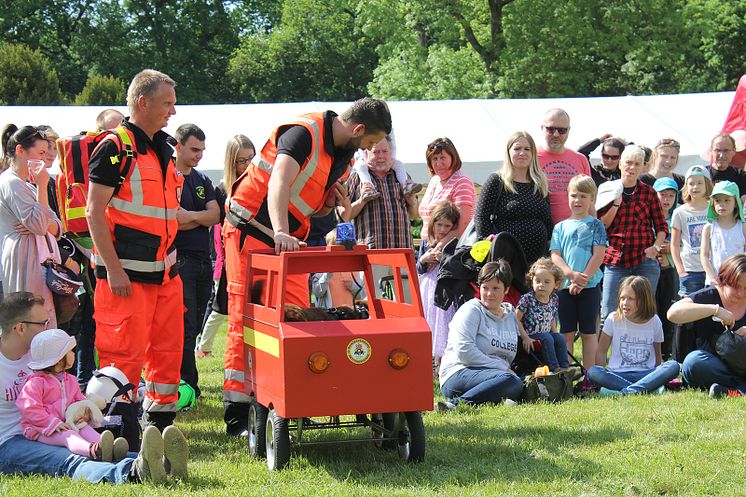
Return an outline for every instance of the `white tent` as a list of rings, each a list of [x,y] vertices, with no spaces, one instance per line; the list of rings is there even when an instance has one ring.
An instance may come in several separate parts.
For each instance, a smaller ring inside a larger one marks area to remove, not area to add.
[[[675,95],[548,99],[417,101],[390,102],[396,138],[397,158],[408,165],[408,170],[417,181],[427,181],[428,175],[424,165],[426,145],[437,137],[447,136],[455,143],[464,164],[464,171],[480,183],[502,163],[506,138],[516,130],[525,130],[533,135],[539,145],[543,141],[540,126],[544,113],[553,107],[561,107],[570,113],[572,127],[567,145],[576,148],[591,139],[607,132],[652,147],[661,137],[673,137],[682,143],[679,170],[703,161],[699,155],[708,148],[710,138],[721,129],[735,92]],[[201,127],[207,135],[205,155],[199,167],[215,179],[221,176],[225,143],[234,133],[246,134],[260,149],[273,127],[298,114],[330,109],[341,113],[349,104],[345,102],[308,102],[304,103],[221,105],[177,105],[177,114],[171,118],[166,131],[172,133],[181,124],[191,122]],[[20,126],[27,124],[48,124],[62,135],[70,135],[86,129],[94,129],[95,116],[105,107],[55,107],[9,106],[0,108],[0,125],[11,122]],[[126,107],[115,107],[126,115]]]

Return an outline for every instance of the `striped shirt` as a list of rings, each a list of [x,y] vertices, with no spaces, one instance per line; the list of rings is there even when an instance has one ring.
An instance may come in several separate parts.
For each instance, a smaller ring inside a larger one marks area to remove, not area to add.
[[[421,233],[423,238],[427,237],[429,222],[432,212],[438,204],[445,200],[449,200],[455,204],[463,214],[462,206],[474,206],[476,202],[476,196],[473,182],[462,171],[455,171],[446,181],[441,181],[440,177],[435,175],[431,178],[419,208],[419,213],[423,221],[423,225]]]
[[[410,220],[402,188],[396,179],[395,173],[391,169],[388,174],[382,179],[371,172],[371,179],[377,191],[381,193],[381,197],[367,203],[353,220],[356,232],[357,242],[374,249],[379,248],[413,248],[413,242],[410,229]],[[347,184],[349,189],[351,203],[356,201],[361,197],[362,183],[357,173],[353,172]]]

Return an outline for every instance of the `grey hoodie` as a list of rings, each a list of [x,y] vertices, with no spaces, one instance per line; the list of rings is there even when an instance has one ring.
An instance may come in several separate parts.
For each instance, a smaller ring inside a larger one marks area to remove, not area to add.
[[[448,343],[442,358],[439,376],[441,386],[456,372],[467,367],[495,369],[501,371],[509,370],[517,350],[519,333],[514,309],[512,305],[504,302],[502,305],[504,310],[502,317],[498,317],[484,307],[478,298],[474,298],[460,307],[454,316],[449,326]]]

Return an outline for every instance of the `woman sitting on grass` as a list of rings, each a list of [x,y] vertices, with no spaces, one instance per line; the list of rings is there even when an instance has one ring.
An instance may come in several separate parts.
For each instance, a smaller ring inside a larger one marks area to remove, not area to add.
[[[725,326],[730,326],[738,335],[746,336],[746,254],[737,254],[726,259],[720,267],[718,273],[718,283],[712,287],[706,287],[673,304],[668,312],[669,321],[679,324],[690,323],[695,335],[696,349],[688,354],[681,365],[684,381],[693,387],[709,389],[711,397],[727,396],[742,396],[746,391],[746,377],[736,374],[716,354],[715,345]]]
[[[675,361],[671,360],[661,364],[661,344],[664,338],[661,321],[656,314],[655,302],[650,284],[646,278],[639,276],[631,276],[624,279],[619,288],[617,303],[617,309],[606,318],[599,342],[595,366],[588,370],[588,377],[591,382],[600,387],[600,395],[624,395],[642,393],[661,392],[665,384],[679,375],[679,364]],[[608,367],[605,367],[608,348],[611,347],[611,356],[608,362]]]
[[[459,308],[449,326],[448,344],[442,358],[439,376],[442,394],[451,401],[437,403],[439,410],[452,410],[460,402],[474,404],[497,403],[505,399],[518,400],[522,394],[523,382],[510,368],[518,347],[518,326],[514,308],[502,300],[512,279],[510,265],[503,259],[483,265],[478,277],[480,296],[467,302]]]

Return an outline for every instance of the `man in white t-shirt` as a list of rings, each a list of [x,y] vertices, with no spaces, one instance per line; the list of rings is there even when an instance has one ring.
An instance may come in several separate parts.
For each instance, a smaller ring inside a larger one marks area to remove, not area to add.
[[[156,427],[149,427],[143,435],[141,451],[116,463],[97,461],[71,453],[66,447],[53,446],[26,439],[23,435],[20,420],[21,416],[16,404],[16,399],[31,371],[28,365],[30,361],[30,345],[34,336],[48,327],[49,321],[44,305],[44,299],[29,292],[15,292],[6,296],[0,303],[0,474],[36,474],[54,476],[65,475],[73,479],[81,479],[96,483],[104,480],[112,483],[135,482],[149,480],[160,483],[165,479],[167,465],[185,470],[188,451],[183,435],[174,427],[169,427],[170,434],[162,436]],[[164,445],[164,438],[168,439]]]
[[[569,135],[570,125],[570,118],[567,112],[562,109],[556,108],[548,111],[545,115],[542,125],[545,141],[545,145],[537,148],[538,162],[547,177],[549,184],[549,194],[551,215],[555,224],[570,217],[571,212],[567,199],[568,186],[571,178],[579,174],[591,175],[591,169],[587,158],[580,153],[564,147]]]

